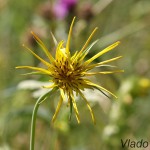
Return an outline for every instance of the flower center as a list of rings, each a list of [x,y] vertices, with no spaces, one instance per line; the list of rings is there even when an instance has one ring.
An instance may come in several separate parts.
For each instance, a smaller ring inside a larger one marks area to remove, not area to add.
[[[83,79],[82,78],[83,74],[82,76],[82,71],[81,67],[78,66],[78,64],[74,64],[74,63],[67,61],[69,60],[61,61],[57,61],[57,59],[54,65],[54,74],[53,72],[54,81],[59,87],[63,89],[68,90],[68,88],[71,88],[73,90],[77,89],[79,85],[79,83],[80,85]]]

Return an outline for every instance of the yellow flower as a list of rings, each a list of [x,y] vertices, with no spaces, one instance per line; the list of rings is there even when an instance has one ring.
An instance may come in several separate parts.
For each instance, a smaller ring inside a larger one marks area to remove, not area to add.
[[[15,68],[24,68],[33,70],[36,71],[31,73],[44,74],[49,76],[53,79],[50,81],[54,83],[50,86],[45,86],[45,88],[49,88],[53,89],[55,88],[60,91],[60,99],[57,106],[55,113],[52,119],[53,123],[54,122],[57,116],[63,101],[67,96],[68,102],[68,106],[70,106],[70,113],[72,113],[72,108],[74,109],[76,117],[78,123],[80,123],[80,119],[78,110],[75,99],[74,94],[78,95],[82,96],[81,97],[85,102],[90,112],[93,121],[95,124],[95,119],[94,114],[87,100],[81,91],[85,89],[85,88],[90,89],[96,89],[100,90],[103,94],[107,96],[104,92],[108,93],[116,98],[117,98],[114,94],[103,87],[94,83],[90,81],[87,77],[99,74],[109,74],[117,72],[123,72],[123,70],[108,71],[94,72],[88,72],[91,70],[96,67],[100,67],[103,66],[108,63],[116,60],[122,57],[122,56],[115,57],[95,64],[91,63],[97,58],[111,50],[117,46],[120,42],[118,41],[104,49],[89,59],[84,61],[85,58],[91,48],[96,44],[98,40],[94,41],[91,45],[88,46],[89,43],[92,37],[98,28],[96,27],[91,34],[85,43],[80,51],[76,51],[73,55],[71,55],[70,50],[70,42],[72,30],[75,19],[75,17],[74,17],[71,24],[69,32],[67,42],[65,47],[64,45],[64,41],[60,41],[57,45],[55,58],[54,58],[41,40],[34,34],[36,33],[31,32],[35,39],[42,49],[50,61],[46,61],[37,55],[30,49],[26,47],[27,50],[29,51],[38,59],[44,64],[46,68],[42,68],[29,66],[19,66]],[[110,65],[105,65],[108,66]]]

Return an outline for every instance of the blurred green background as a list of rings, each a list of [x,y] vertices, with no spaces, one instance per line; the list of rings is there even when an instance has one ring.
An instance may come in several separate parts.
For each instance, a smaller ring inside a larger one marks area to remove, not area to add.
[[[34,50],[40,56],[45,57],[42,52],[33,39],[30,33],[32,29],[44,42],[54,55],[55,50],[50,33],[51,30],[59,42],[62,39],[66,40],[69,27],[73,16],[77,16],[74,27],[71,43],[71,51],[79,50],[94,28],[98,25],[99,29],[93,39],[100,39],[97,45],[95,45],[87,57],[87,59],[107,46],[115,41],[120,40],[121,44],[114,50],[100,57],[97,61],[105,60],[122,54],[123,58],[112,63],[120,68],[125,70],[125,73],[109,75],[100,75],[94,78],[93,81],[102,85],[118,95],[118,99],[109,100],[97,91],[85,91],[85,95],[89,101],[96,117],[97,124],[93,126],[89,112],[84,102],[79,99],[77,103],[81,117],[81,124],[77,125],[74,115],[71,122],[68,121],[69,108],[64,104],[58,117],[54,124],[50,123],[58,101],[58,94],[54,95],[41,104],[38,114],[36,130],[35,147],[36,150],[118,150],[122,149],[121,144],[121,139],[125,140],[129,139],[137,141],[142,139],[150,142],[150,50],[150,0],[94,0],[83,1],[69,0],[73,3],[66,8],[68,1],[61,0],[61,9],[65,8],[67,12],[62,16],[55,11],[54,6],[60,5],[58,1],[45,1],[34,0],[29,1],[23,0],[0,0],[0,92],[0,150],[29,150],[29,144],[30,127],[32,110],[38,96],[42,91],[41,86],[44,82],[48,81],[48,77],[28,75],[30,76],[22,76],[19,74],[29,72],[26,70],[16,70],[14,66],[23,65],[31,65],[36,66],[40,65],[38,60],[37,60],[21,46],[23,43]],[[132,148],[123,148],[127,150]]]

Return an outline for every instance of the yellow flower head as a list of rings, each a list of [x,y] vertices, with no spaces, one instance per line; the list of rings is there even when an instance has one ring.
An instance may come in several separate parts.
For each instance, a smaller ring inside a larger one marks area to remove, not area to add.
[[[15,68],[25,68],[30,69],[36,71],[32,73],[44,74],[50,76],[52,79],[53,84],[50,86],[45,86],[45,88],[50,88],[54,89],[54,88],[60,91],[60,99],[57,106],[55,113],[52,119],[53,123],[54,122],[57,116],[63,101],[67,95],[68,102],[68,106],[70,106],[70,112],[72,112],[72,108],[74,108],[75,113],[78,123],[80,123],[80,119],[79,114],[74,96],[74,92],[76,95],[80,95],[81,97],[86,103],[91,115],[93,121],[95,124],[95,119],[94,114],[88,102],[82,92],[85,88],[92,89],[96,89],[100,90],[103,94],[107,96],[104,92],[108,93],[116,98],[117,98],[115,95],[103,87],[94,83],[90,81],[87,77],[90,76],[98,74],[109,74],[117,72],[123,72],[123,70],[108,71],[94,72],[88,72],[91,70],[96,67],[105,66],[103,65],[113,61],[114,61],[122,57],[122,56],[115,57],[111,59],[107,60],[94,64],[91,63],[97,58],[111,50],[117,46],[120,42],[118,41],[101,51],[89,59],[84,61],[84,59],[88,53],[89,51],[98,40],[94,42],[90,45],[88,46],[89,43],[92,37],[96,31],[97,27],[95,28],[89,37],[80,51],[76,51],[73,55],[71,55],[70,50],[70,40],[73,26],[75,19],[75,17],[74,17],[71,24],[69,32],[67,42],[65,47],[64,45],[64,41],[60,41],[57,45],[55,58],[54,58],[41,40],[34,34],[36,33],[31,32],[35,39],[42,49],[47,56],[49,60],[48,62],[43,59],[37,55],[30,49],[26,47],[27,50],[29,51],[38,59],[45,65],[46,69],[37,67],[27,66],[19,66]]]

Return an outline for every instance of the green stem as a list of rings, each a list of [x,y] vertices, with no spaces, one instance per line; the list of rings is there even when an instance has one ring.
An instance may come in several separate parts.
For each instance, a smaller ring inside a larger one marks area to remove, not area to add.
[[[35,136],[35,127],[36,121],[37,113],[39,106],[44,99],[50,94],[52,94],[55,90],[56,92],[56,88],[55,88],[51,90],[46,93],[40,97],[39,98],[36,103],[33,110],[32,117],[31,126],[30,141],[30,150],[34,150],[34,146]]]

